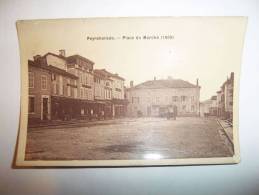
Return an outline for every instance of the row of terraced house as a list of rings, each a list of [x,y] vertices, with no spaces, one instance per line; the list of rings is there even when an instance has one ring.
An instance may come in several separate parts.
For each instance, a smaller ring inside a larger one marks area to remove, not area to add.
[[[201,116],[216,116],[222,119],[224,119],[232,121],[233,119],[233,107],[234,87],[234,72],[230,73],[230,77],[226,79],[226,80],[221,86],[219,91],[217,91],[217,94],[213,96],[209,99],[202,102],[200,106],[201,110]]]
[[[112,73],[104,69],[94,69],[94,62],[80,55],[65,56],[65,50],[60,50],[58,55],[50,52],[42,56],[40,55],[33,56],[34,60],[28,60],[29,80],[28,84],[29,90],[28,118],[30,123],[46,120],[67,120],[76,119],[111,118],[125,116],[127,102],[125,98],[124,79],[117,74]]]

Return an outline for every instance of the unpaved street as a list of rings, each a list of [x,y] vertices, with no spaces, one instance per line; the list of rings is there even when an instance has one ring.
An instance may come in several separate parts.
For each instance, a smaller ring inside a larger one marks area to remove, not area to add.
[[[218,131],[220,127],[214,118],[183,117],[176,120],[169,120],[161,118],[118,119],[114,120],[104,121],[82,125],[71,125],[47,128],[37,128],[29,129],[26,152],[26,160],[65,160],[85,160],[124,159],[131,159],[160,158],[191,158],[214,157],[224,157],[233,155],[230,149],[220,135]]]

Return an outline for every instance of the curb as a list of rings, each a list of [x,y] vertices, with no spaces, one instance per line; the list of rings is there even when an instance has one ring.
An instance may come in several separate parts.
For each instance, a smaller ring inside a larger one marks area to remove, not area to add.
[[[222,129],[228,140],[231,144],[233,150],[234,152],[234,144],[232,140],[228,134],[225,129],[222,125],[218,119],[217,120],[218,125],[219,124]]]
[[[28,128],[37,128],[52,127],[65,125],[69,125],[82,124],[93,124],[95,122],[100,122],[99,120],[97,121],[77,121],[65,122],[55,123],[36,125],[28,125]],[[108,119],[106,120],[101,120],[104,121],[109,121],[113,119]]]

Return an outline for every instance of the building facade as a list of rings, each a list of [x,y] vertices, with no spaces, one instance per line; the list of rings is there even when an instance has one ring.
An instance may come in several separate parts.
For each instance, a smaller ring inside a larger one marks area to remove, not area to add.
[[[93,70],[94,62],[93,62],[86,58],[79,55],[75,55],[67,57],[67,71],[72,74],[78,77],[79,78],[78,85],[78,90],[79,98],[85,100],[94,100],[94,77]]]
[[[133,86],[133,82],[131,82],[131,87],[127,89],[127,98],[129,102],[127,109],[128,116],[161,116],[166,110],[171,109],[175,111],[178,116],[199,116],[199,107],[200,91],[200,87],[198,84],[198,79],[196,85],[190,83],[186,81],[178,79],[169,79],[163,80],[156,80],[156,79],[139,84],[140,85]]]
[[[211,98],[200,103],[200,116],[204,117],[213,116],[217,116],[218,114],[218,105],[217,96],[212,96]]]
[[[79,112],[77,108],[78,103],[79,103],[77,99],[78,95],[77,88],[77,83],[78,77],[65,71],[64,70],[52,67],[50,70],[51,74],[51,112],[52,120],[62,119],[63,120],[68,120],[73,119],[78,117]]]
[[[78,94],[78,99],[80,100],[78,106],[79,106],[80,114],[79,114],[82,119],[91,119],[97,117],[98,114],[99,116],[98,106],[95,104],[94,99],[94,74],[93,70],[94,62],[86,58],[79,55],[74,55],[66,58],[67,62],[67,71],[72,74],[78,77],[79,78],[77,82]]]
[[[232,121],[233,119],[233,107],[234,79],[234,73],[232,72],[225,82],[221,85],[220,89],[215,96],[212,96],[211,99],[201,102],[201,116],[218,116],[218,118],[224,119]]]
[[[230,75],[230,78],[227,78],[227,79],[222,85],[220,89],[217,93],[218,101],[218,117],[222,118],[223,119],[228,119],[232,121],[233,119],[233,106],[234,88],[234,75],[233,71]]]
[[[28,71],[29,69],[28,78],[29,97],[28,104],[28,122],[37,122],[41,120],[50,120],[51,118],[51,75],[48,69],[46,69],[36,64],[32,61],[28,61]]]
[[[50,52],[42,56],[38,55],[34,56],[34,60],[28,60],[29,74],[29,105],[28,109],[29,117],[29,121],[58,120],[84,119],[103,118],[110,118],[124,116],[126,108],[124,90],[124,79],[117,74],[110,73],[104,69],[98,70],[94,70],[94,62],[86,58],[79,55],[74,55],[66,57],[65,50],[60,50],[59,56]]]
[[[60,119],[64,120],[68,120],[72,118],[76,118],[77,114],[77,110],[75,110],[75,106],[77,102],[77,83],[78,77],[66,71],[66,61],[64,57],[56,55],[57,54],[48,53],[43,56],[38,55],[34,57],[34,61],[28,60],[29,72],[29,99],[31,110],[32,108],[33,96],[35,96],[34,102],[35,108],[35,114],[29,115],[30,121],[34,120],[56,120]],[[37,99],[39,95],[40,93],[41,99]],[[41,106],[36,102],[40,102]],[[40,86],[38,82],[41,82]]]
[[[104,69],[98,69],[100,70],[95,70],[95,72],[102,76],[104,84],[104,99],[106,102],[106,114],[107,112],[113,117],[122,117],[126,115],[126,109],[127,101],[125,100],[125,96],[124,81],[126,80],[117,74],[114,74]]]

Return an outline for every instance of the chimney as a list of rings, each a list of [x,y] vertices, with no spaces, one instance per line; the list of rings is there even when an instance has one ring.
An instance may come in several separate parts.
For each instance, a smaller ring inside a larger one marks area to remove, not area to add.
[[[33,57],[33,58],[35,62],[38,61],[41,57],[41,55],[36,55],[34,56]]]
[[[156,77],[154,77],[154,81],[156,81]]]
[[[172,80],[172,76],[168,76],[168,80]]]
[[[197,77],[196,82],[196,86],[199,86],[199,79]]]
[[[132,88],[134,85],[133,81],[130,81],[130,87]]]
[[[234,80],[234,72],[231,72],[231,74],[230,79],[233,80]]]
[[[63,49],[59,50],[59,55],[65,57],[65,51],[66,50]]]

